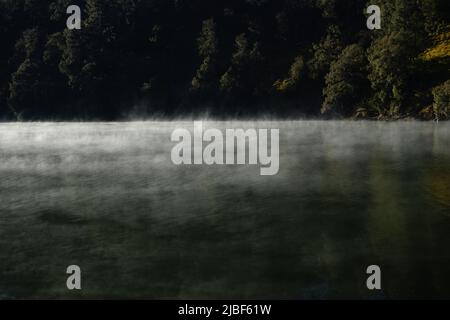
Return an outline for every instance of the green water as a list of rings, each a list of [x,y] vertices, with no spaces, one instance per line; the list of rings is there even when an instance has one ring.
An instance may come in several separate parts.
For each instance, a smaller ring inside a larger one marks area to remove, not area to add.
[[[207,126],[220,128],[280,128],[280,170],[277,176],[259,176],[259,166],[174,166],[170,159],[170,134],[176,128],[192,129],[192,122],[159,122],[64,124],[0,124],[0,298],[266,298],[289,299],[350,298],[450,298],[450,124],[403,122],[391,123],[363,122],[300,121],[296,122],[208,122]],[[69,291],[66,287],[66,267],[74,263],[82,268],[82,291]],[[380,265],[382,272],[382,291],[369,291],[366,286],[366,267],[373,264]]]

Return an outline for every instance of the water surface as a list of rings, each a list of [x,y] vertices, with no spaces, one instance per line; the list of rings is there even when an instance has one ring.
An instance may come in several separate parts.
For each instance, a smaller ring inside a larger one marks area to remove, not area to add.
[[[258,166],[174,166],[170,159],[170,135],[175,128],[192,128],[193,122],[80,123],[40,123],[0,124],[0,298],[267,298],[290,299],[341,298],[450,298],[450,123],[297,121],[287,122],[207,122],[206,126],[221,128],[280,128],[280,173],[275,176],[260,176]],[[366,267],[374,263],[382,268],[382,291],[372,292],[366,289]],[[65,269],[73,263],[82,268],[82,291],[67,291]]]

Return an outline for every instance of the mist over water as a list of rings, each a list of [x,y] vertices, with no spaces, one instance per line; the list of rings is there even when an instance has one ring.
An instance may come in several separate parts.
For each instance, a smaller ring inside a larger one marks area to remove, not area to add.
[[[205,128],[280,128],[280,170],[277,176],[260,176],[258,166],[175,166],[169,157],[174,143],[169,140],[175,128],[193,129],[193,121],[120,123],[22,123],[0,124],[0,298],[289,298],[450,298],[450,140],[450,123],[311,121],[292,121],[204,122]],[[366,267],[374,263],[382,268],[382,292],[369,292],[366,287]],[[82,268],[82,291],[67,291],[65,269],[73,263]]]

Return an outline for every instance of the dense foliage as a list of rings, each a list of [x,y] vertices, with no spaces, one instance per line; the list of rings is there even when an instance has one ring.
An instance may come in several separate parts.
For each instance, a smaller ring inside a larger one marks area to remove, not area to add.
[[[0,53],[0,119],[103,119],[107,120],[151,116],[180,116],[193,113],[206,113],[216,116],[235,116],[256,115],[385,118],[419,117],[427,119],[449,118],[450,4],[448,0],[296,0],[64,0],[0,0],[0,35],[2,42]],[[380,5],[382,12],[382,30],[367,30],[365,9],[371,4]],[[82,7],[82,30],[66,29],[66,9],[71,3]]]

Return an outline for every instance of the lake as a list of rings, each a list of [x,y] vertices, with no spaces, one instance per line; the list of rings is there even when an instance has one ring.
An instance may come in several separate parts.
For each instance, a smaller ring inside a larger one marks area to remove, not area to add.
[[[352,298],[373,299],[450,298],[450,123],[414,122],[289,121],[205,122],[211,128],[276,128],[280,130],[280,169],[276,176],[260,176],[258,166],[205,166],[175,166],[171,161],[171,133],[176,128],[192,128],[193,121],[164,122],[151,121],[122,123],[0,123],[0,299],[23,298],[172,298],[179,299],[220,298],[295,299]],[[366,286],[366,267],[379,264],[382,272],[382,291],[369,291]],[[82,291],[66,289],[66,268],[74,263],[82,269]]]

